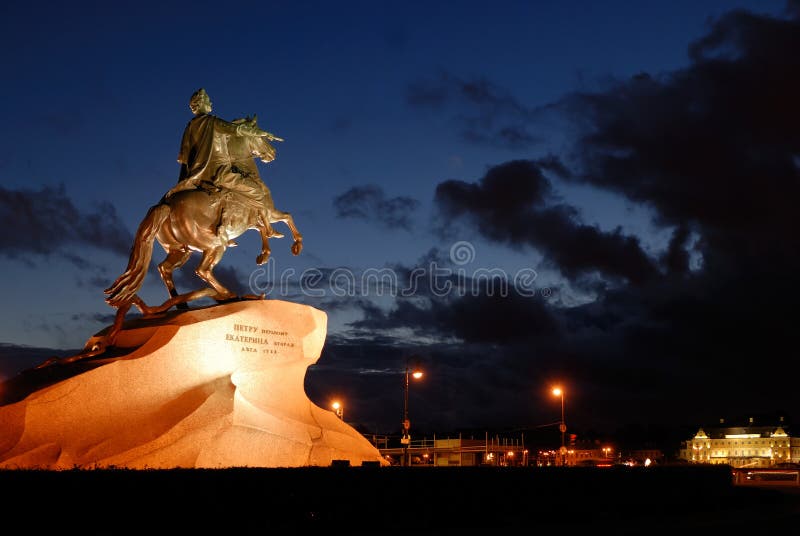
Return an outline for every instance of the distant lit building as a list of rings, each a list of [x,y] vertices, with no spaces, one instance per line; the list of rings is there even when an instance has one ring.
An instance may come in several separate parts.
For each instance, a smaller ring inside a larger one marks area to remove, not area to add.
[[[397,465],[402,456],[408,456],[410,466],[479,466],[483,465],[500,466],[525,466],[530,464],[529,455],[522,437],[489,437],[487,433],[484,440],[465,439],[460,436],[456,438],[440,438],[412,440],[407,447],[397,445],[386,439],[381,441],[375,436],[367,436],[390,464]]]
[[[643,465],[660,464],[664,462],[665,458],[663,451],[659,449],[651,448],[646,449],[640,449],[630,450],[622,452],[620,456],[624,463],[635,465]]]
[[[598,440],[576,441],[573,433],[570,442],[567,448],[566,455],[562,457],[559,450],[538,450],[535,460],[535,466],[559,466],[564,463],[568,466],[610,466],[620,462],[620,454],[615,447],[609,444],[602,443]]]
[[[563,455],[559,448],[541,450],[527,446],[524,433],[497,435],[490,435],[486,432],[483,439],[476,439],[474,434],[470,433],[468,438],[459,433],[457,437],[413,439],[407,446],[397,443],[397,437],[381,436],[374,434],[364,434],[391,465],[398,465],[406,458],[410,466],[490,466],[509,467],[530,466],[611,467],[615,465],[648,465],[662,462],[664,458],[662,451],[657,449],[619,450],[614,444],[597,440],[578,440],[575,434],[571,433]]]
[[[693,463],[726,464],[736,467],[772,467],[780,464],[793,463],[800,463],[800,437],[792,437],[782,417],[777,425],[767,426],[756,426],[751,418],[748,426],[732,427],[724,427],[724,421],[717,427],[700,428],[693,438],[685,442],[680,453],[681,458]]]

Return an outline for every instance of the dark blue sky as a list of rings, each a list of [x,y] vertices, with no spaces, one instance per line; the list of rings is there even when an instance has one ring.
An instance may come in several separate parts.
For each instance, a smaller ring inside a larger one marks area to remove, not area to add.
[[[780,74],[796,51],[797,26],[784,1],[763,1],[402,3],[362,2],[166,2],[72,2],[50,7],[13,1],[0,7],[3,125],[0,131],[0,219],[6,229],[0,244],[1,341],[9,346],[0,373],[8,377],[30,362],[13,356],[16,345],[73,350],[110,322],[102,290],[125,268],[132,235],[145,212],[178,178],[176,158],[182,130],[191,116],[187,99],[200,86],[210,92],[215,114],[228,120],[257,113],[261,127],[284,138],[272,163],[258,165],[278,207],[291,212],[306,241],[301,256],[289,255],[290,239],[274,240],[270,269],[291,283],[270,296],[312,304],[329,312],[330,338],[316,371],[309,372],[309,391],[322,406],[334,394],[348,399],[348,415],[378,428],[394,428],[401,394],[387,387],[408,354],[421,355],[433,373],[414,399],[431,428],[494,424],[520,425],[551,420],[556,409],[545,395],[550,381],[566,381],[575,397],[578,425],[643,421],[690,423],[727,413],[784,411],[798,406],[796,398],[725,391],[724,373],[737,379],[754,361],[780,359],[755,342],[772,340],[775,324],[748,315],[775,303],[761,293],[757,303],[736,301],[753,333],[733,357],[734,343],[716,346],[711,337],[744,328],[705,315],[731,308],[732,295],[787,275],[746,269],[755,259],[795,266],[798,242],[757,251],[760,237],[797,222],[789,215],[750,229],[745,227],[758,211],[781,214],[773,201],[796,192],[797,173],[778,164],[798,153],[793,141],[779,136],[782,118],[797,117],[797,104],[784,91],[750,88],[746,78],[754,73],[796,84],[797,74]],[[524,295],[513,291],[506,297],[438,293],[428,285],[400,298],[360,288],[341,297],[330,287],[331,273],[352,273],[358,282],[364,270],[390,268],[403,288],[415,267],[430,270],[433,263],[473,276],[480,269],[535,276]],[[260,243],[251,231],[224,258],[217,273],[246,292]],[[167,298],[160,281],[151,271],[141,295],[152,304]],[[324,276],[313,297],[299,287],[303,270],[318,270]],[[750,151],[753,159],[729,169],[719,163]],[[455,263],[453,246],[462,242],[470,256],[466,264]],[[713,324],[706,332],[688,320],[686,310]],[[184,291],[197,284],[188,269],[177,285]],[[774,133],[750,143],[737,131]],[[732,247],[752,238],[752,256]],[[755,94],[763,107],[742,108]]]

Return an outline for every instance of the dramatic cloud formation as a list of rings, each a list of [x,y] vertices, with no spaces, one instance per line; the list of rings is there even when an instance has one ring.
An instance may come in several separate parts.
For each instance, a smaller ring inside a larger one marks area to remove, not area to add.
[[[362,300],[363,319],[352,322],[356,338],[404,327],[414,336],[442,342],[424,345],[429,366],[438,373],[436,387],[424,391],[428,407],[455,407],[469,395],[471,412],[483,396],[481,385],[505,385],[502,397],[486,388],[486,404],[513,422],[545,421],[549,404],[532,381],[568,380],[574,419],[602,426],[604,422],[685,423],[688,428],[723,417],[766,413],[800,415],[795,393],[777,378],[799,375],[800,365],[785,348],[794,348],[799,294],[795,276],[800,270],[799,213],[793,205],[800,195],[800,99],[800,57],[789,52],[800,49],[800,23],[734,11],[714,22],[706,36],[691,45],[688,67],[656,78],[645,73],[602,90],[569,95],[552,107],[573,123],[573,150],[562,155],[572,174],[554,158],[511,161],[494,167],[475,183],[449,179],[437,187],[435,200],[445,220],[459,219],[488,239],[518,249],[523,246],[538,250],[573,283],[593,271],[622,283],[598,289],[597,300],[573,307],[513,292],[504,298],[483,293],[441,296],[428,292],[399,298],[389,310]],[[668,245],[655,258],[644,252],[636,236],[604,231],[581,222],[577,210],[556,198],[550,175],[612,191],[652,210],[656,224],[672,232]],[[396,337],[369,350],[395,366],[421,346]],[[443,105],[453,94],[416,86],[409,97],[415,105]],[[366,340],[335,340],[335,352],[356,362]],[[516,99],[488,98],[504,93],[493,89],[484,99],[498,103],[489,122],[515,108]],[[466,425],[481,417],[453,411],[430,419],[451,417]],[[362,395],[364,405],[387,394]],[[515,400],[528,410],[510,410]],[[494,88],[482,81],[474,87]]]
[[[419,201],[409,197],[403,196],[387,198],[382,188],[376,185],[365,185],[351,188],[334,199],[333,203],[339,217],[361,219],[367,221],[373,221],[389,228],[395,228],[399,227],[407,230],[411,230],[413,223],[412,215],[419,206]]]
[[[691,66],[657,80],[645,75],[620,83],[602,93],[572,95],[562,104],[572,117],[580,117],[586,127],[575,148],[574,160],[581,165],[580,180],[621,193],[627,198],[654,207],[662,224],[694,228],[701,234],[704,260],[716,276],[734,271],[741,275],[797,266],[798,255],[796,233],[798,214],[795,205],[800,193],[797,158],[800,153],[800,108],[797,97],[800,87],[800,57],[789,52],[800,46],[800,33],[797,20],[778,20],[743,12],[731,12],[715,23],[708,35],[694,43],[690,48]]]
[[[62,186],[56,189],[45,187],[38,191],[28,190],[10,190],[0,186],[0,224],[6,231],[0,237],[0,254],[13,258],[32,253],[47,255],[65,246],[75,245],[90,246],[127,256],[133,239],[130,232],[119,218],[111,203],[99,203],[93,212],[83,213],[74,205]],[[80,266],[80,259],[72,254],[71,262]]]
[[[439,76],[433,79],[416,82],[409,87],[407,93],[407,102],[416,108],[442,110],[452,106],[459,110],[455,116],[462,138],[469,142],[492,145],[512,149],[527,149],[541,140],[529,130],[538,111],[525,107],[505,90],[485,79],[465,80],[443,71]]]
[[[484,237],[516,247],[526,244],[542,251],[562,272],[573,278],[596,271],[611,277],[621,277],[638,285],[656,273],[656,266],[642,249],[637,237],[624,235],[620,229],[608,234],[596,227],[580,223],[578,210],[568,205],[547,203],[553,189],[550,182],[545,176],[542,170],[553,169],[564,175],[563,166],[552,158],[541,161],[513,161],[494,167],[476,184],[452,180],[439,184],[436,190],[436,202],[448,222],[458,216],[468,219]]]

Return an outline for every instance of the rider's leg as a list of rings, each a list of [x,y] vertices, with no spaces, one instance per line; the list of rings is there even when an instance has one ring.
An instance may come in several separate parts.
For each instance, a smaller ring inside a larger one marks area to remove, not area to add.
[[[292,248],[293,255],[298,255],[302,249],[303,238],[296,226],[290,213],[278,210],[274,210],[271,212],[272,216],[272,221],[283,221],[290,228],[294,241]]]
[[[219,225],[217,229],[217,235],[221,241],[226,242],[227,247],[236,247],[238,244],[232,239],[228,237],[227,231],[232,225],[233,216],[232,211],[227,208],[223,208]]]
[[[268,238],[281,238],[284,236],[282,233],[275,231],[270,222],[270,218],[266,211],[263,208],[259,210],[259,218]]]

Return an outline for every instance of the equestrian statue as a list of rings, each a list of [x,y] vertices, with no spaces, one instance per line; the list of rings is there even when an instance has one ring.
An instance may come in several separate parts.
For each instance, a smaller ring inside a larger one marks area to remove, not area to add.
[[[257,264],[266,264],[270,254],[269,239],[284,237],[273,229],[272,224],[283,221],[289,228],[293,236],[292,253],[297,256],[302,250],[303,240],[290,214],[275,208],[270,191],[260,178],[255,158],[267,163],[275,159],[275,150],[269,141],[285,141],[258,127],[256,116],[239,119],[229,122],[212,115],[211,100],[202,87],[192,95],[189,105],[194,117],[187,125],[183,135],[178,160],[181,165],[178,183],[155,205],[150,208],[138,227],[126,270],[105,290],[106,302],[117,310],[113,324],[105,335],[92,337],[81,353],[59,361],[69,362],[101,354],[114,343],[129,309],[135,305],[145,318],[165,311],[173,307],[186,309],[189,301],[209,297],[220,303],[236,299],[263,299],[263,295],[238,296],[222,285],[213,274],[213,269],[221,260],[227,248],[236,246],[235,239],[251,228],[261,233],[262,249],[256,260]],[[159,306],[148,306],[137,294],[142,285],[151,260],[154,240],[166,250],[166,258],[157,266],[160,276],[171,297]],[[185,264],[194,251],[203,254],[195,272],[209,286],[181,294],[177,293],[173,280],[173,271]]]

